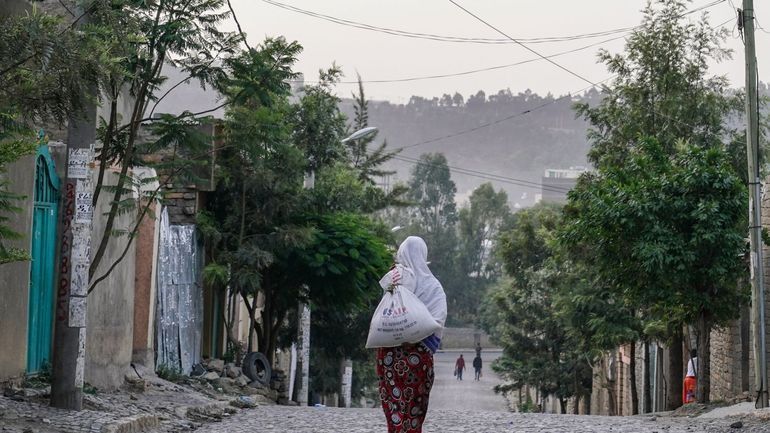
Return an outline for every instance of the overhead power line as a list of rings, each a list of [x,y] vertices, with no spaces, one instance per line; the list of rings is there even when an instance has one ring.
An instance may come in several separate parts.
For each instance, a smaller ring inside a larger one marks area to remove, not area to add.
[[[339,25],[408,38],[455,43],[492,44],[502,45],[516,43],[510,39],[496,38],[462,37],[418,32],[414,32],[378,26],[341,18],[301,8],[274,0],[262,0],[263,2],[282,9],[312,17]],[[517,38],[519,41],[530,44],[562,42],[602,37],[620,33],[626,33],[640,26],[633,26],[573,35],[530,38]],[[688,15],[709,8],[727,0],[717,0],[687,12],[682,15]]]
[[[339,25],[403,37],[455,43],[494,44],[512,44],[512,40],[499,38],[487,38],[461,37],[408,31],[372,25],[364,23],[340,18],[312,11],[272,0],[262,0],[266,3],[290,11],[334,23]],[[575,35],[532,38],[519,38],[519,40],[532,44],[561,42],[595,38],[621,33],[625,33],[634,29],[636,27],[626,27]]]
[[[564,99],[570,98],[574,95],[582,93],[595,86],[591,85],[546,102],[535,107],[512,114],[508,116],[467,129],[459,131],[449,134],[418,142],[402,147],[402,149],[407,149],[448,139],[464,135],[524,116],[533,112],[543,109]],[[655,112],[657,115],[690,127],[681,120],[675,119],[661,113]],[[727,24],[733,22],[733,17],[712,28],[716,29],[722,27]],[[614,75],[596,83],[597,85],[602,84],[617,77]],[[726,0],[719,0],[721,2]]]
[[[408,82],[424,80],[446,78],[469,75],[477,73],[503,69],[544,60],[540,57],[535,57],[525,60],[507,64],[488,67],[452,73],[392,79],[361,80],[363,84],[372,83],[391,83]],[[556,53],[547,55],[546,58],[553,58],[585,50],[594,47],[602,45],[606,43],[625,38],[625,34],[572,49]],[[339,81],[340,84],[358,84],[357,80]],[[302,81],[306,83],[316,83],[313,81]]]
[[[449,2],[455,5],[455,6],[496,32],[516,43],[522,47],[546,61],[568,73],[592,85],[592,87],[595,83],[582,75],[571,70],[538,52],[517,39],[510,36],[490,23],[453,0],[449,0]]]
[[[365,84],[369,83],[375,84],[407,82],[455,77],[490,71],[499,70],[578,52],[586,49],[624,38],[631,31],[640,27],[636,26],[570,36],[538,38],[517,38],[518,41],[532,44],[544,41],[559,42],[598,37],[621,33],[621,35],[572,49],[556,53],[512,63],[452,73],[390,79],[361,80]],[[367,30],[375,30],[390,34],[424,39],[428,37],[432,40],[444,40],[450,42],[462,42],[495,41],[508,44],[517,43],[509,39],[467,38],[419,33],[386,28],[343,19],[299,8],[272,0],[263,0],[263,2],[283,9],[337,23]],[[686,16],[710,8],[728,0],[716,0],[686,12],[680,16]],[[358,84],[358,81],[348,80],[339,82],[339,84]],[[313,81],[303,81],[307,83],[316,83]]]
[[[539,183],[507,176],[498,175],[483,171],[474,170],[450,165],[446,165],[452,172],[478,178],[503,183],[539,190],[558,193],[567,193],[571,189],[555,186],[543,185]],[[417,165],[421,164],[426,165],[437,165],[420,159],[400,155],[396,155],[393,159]]]

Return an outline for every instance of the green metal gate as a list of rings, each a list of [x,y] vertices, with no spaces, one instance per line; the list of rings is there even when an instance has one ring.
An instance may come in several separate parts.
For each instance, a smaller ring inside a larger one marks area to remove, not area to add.
[[[51,361],[52,334],[53,328],[56,233],[58,214],[59,182],[53,161],[48,151],[47,145],[42,145],[38,150],[36,158],[36,178],[34,194],[34,205],[31,253],[32,258],[29,299],[28,334],[27,371],[31,373],[38,372],[45,363]]]

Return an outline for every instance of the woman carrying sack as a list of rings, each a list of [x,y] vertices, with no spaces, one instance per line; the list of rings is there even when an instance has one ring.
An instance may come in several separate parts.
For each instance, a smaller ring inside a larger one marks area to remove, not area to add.
[[[397,255],[397,265],[379,281],[384,290],[397,285],[412,291],[425,306],[435,321],[442,326],[431,335],[417,343],[405,343],[396,347],[381,347],[377,349],[377,373],[379,380],[380,397],[390,433],[421,433],[428,406],[429,395],[434,381],[434,366],[433,355],[439,348],[447,312],[446,297],[442,286],[429,269],[427,262],[427,247],[423,239],[411,235],[400,245]]]

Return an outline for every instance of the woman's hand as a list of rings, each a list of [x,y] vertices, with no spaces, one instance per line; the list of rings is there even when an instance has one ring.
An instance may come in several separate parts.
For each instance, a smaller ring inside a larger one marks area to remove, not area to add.
[[[395,286],[400,284],[401,279],[401,275],[399,271],[397,266],[394,264],[391,269],[392,275],[392,285]]]

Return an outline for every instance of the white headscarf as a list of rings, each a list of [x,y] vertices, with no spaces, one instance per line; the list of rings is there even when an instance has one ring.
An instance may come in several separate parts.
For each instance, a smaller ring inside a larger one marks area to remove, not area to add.
[[[415,236],[410,236],[399,246],[396,262],[410,273],[402,272],[401,285],[411,290],[425,305],[436,321],[442,325],[442,329],[436,332],[436,337],[442,338],[443,328],[447,315],[446,297],[442,286],[430,270],[427,263],[427,246],[422,238]]]

